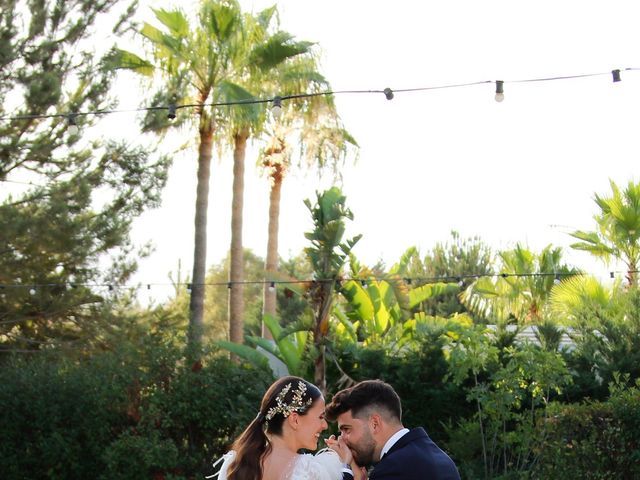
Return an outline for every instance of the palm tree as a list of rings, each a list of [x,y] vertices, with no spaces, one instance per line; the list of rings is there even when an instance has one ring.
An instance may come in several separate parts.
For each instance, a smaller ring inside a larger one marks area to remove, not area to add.
[[[640,257],[640,250],[638,242],[640,238],[640,183],[636,184],[630,181],[623,193],[614,182],[610,181],[613,196],[607,197],[595,195],[595,201],[601,211],[594,218],[597,224],[596,231],[587,232],[583,231],[575,231],[570,235],[582,241],[571,245],[572,248],[589,252],[602,260],[607,264],[614,258],[624,262],[627,269],[626,277],[630,285],[637,286],[637,270]]]
[[[231,236],[229,281],[232,287],[229,291],[229,310],[230,338],[232,342],[242,343],[243,339],[244,308],[243,295],[244,286],[242,229],[243,223],[243,206],[245,159],[247,141],[251,135],[258,135],[265,124],[265,115],[255,117],[245,116],[234,118],[229,129],[234,150],[232,217],[231,222]],[[270,84],[270,80],[283,65],[309,53],[311,42],[297,41],[288,33],[277,30],[277,12],[276,7],[271,7],[259,12],[256,16],[246,15],[245,24],[247,42],[243,53],[246,66],[243,85],[248,89],[262,96],[268,89],[264,87]]]
[[[539,324],[544,320],[550,293],[558,279],[562,280],[579,273],[561,262],[561,248],[545,247],[540,254],[536,254],[518,244],[513,250],[501,252],[498,255],[502,263],[500,272],[495,279],[490,277],[481,277],[470,285],[461,295],[461,302],[472,312],[502,324],[513,318],[520,323]]]
[[[246,40],[243,15],[236,0],[202,0],[196,22],[192,24],[181,9],[166,10],[154,9],[156,20],[161,24],[159,28],[145,23],[141,31],[154,61],[146,60],[130,52],[119,50],[115,51],[114,60],[118,68],[126,68],[146,76],[151,80],[161,82],[154,99],[155,105],[169,105],[169,116],[175,117],[175,108],[179,108],[178,102],[195,106],[193,116],[181,115],[173,125],[178,126],[188,122],[197,129],[198,161],[193,271],[189,313],[189,324],[187,353],[189,358],[195,361],[199,358],[202,342],[206,263],[207,217],[211,157],[214,144],[220,145],[229,112],[238,117],[255,116],[257,109],[253,105],[240,106],[222,111],[212,104],[245,101],[254,98],[243,88],[235,82],[246,73]],[[145,120],[145,130],[164,132],[172,125],[156,111]]]
[[[343,127],[338,116],[332,96],[322,94],[330,89],[329,83],[318,71],[318,59],[310,54],[286,63],[279,68],[272,87],[279,97],[306,93],[311,96],[292,101],[283,102],[281,115],[268,131],[269,138],[267,147],[262,150],[259,162],[267,174],[270,182],[268,235],[265,269],[267,277],[273,278],[278,269],[279,218],[282,184],[292,164],[295,143],[300,147],[298,167],[309,169],[317,168],[319,174],[328,166],[335,176],[345,160],[350,147],[357,147],[356,141]],[[270,287],[270,283],[265,283],[263,315],[276,316],[276,290]],[[263,336],[270,337],[270,332],[263,323]]]
[[[610,288],[604,285],[596,278],[592,276],[580,275],[568,279],[553,289],[550,296],[550,307],[562,324],[572,326],[576,323],[581,312],[585,310],[604,311],[608,309],[615,303],[615,299],[621,290],[619,279]]]

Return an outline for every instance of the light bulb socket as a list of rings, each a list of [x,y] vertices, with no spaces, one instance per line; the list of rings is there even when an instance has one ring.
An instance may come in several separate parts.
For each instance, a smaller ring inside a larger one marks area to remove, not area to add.
[[[171,120],[175,119],[176,117],[176,115],[177,107],[175,103],[171,103],[168,107],[168,111],[167,118]]]
[[[504,81],[500,80],[496,80],[495,83],[496,83],[495,98],[496,102],[502,102],[504,99]]]
[[[621,80],[621,73],[619,69],[615,69],[611,72],[612,74],[613,82],[620,82]]]
[[[276,96],[272,99],[272,103],[271,112],[272,114],[275,119],[279,119],[282,114],[282,99],[280,96]]]
[[[394,98],[394,94],[392,90],[388,87],[384,89],[383,92],[387,100],[391,100]]]
[[[78,128],[76,117],[77,119],[77,114],[73,113],[72,113],[67,116],[67,124],[68,122],[67,130],[70,135],[77,135],[79,132],[79,126]]]

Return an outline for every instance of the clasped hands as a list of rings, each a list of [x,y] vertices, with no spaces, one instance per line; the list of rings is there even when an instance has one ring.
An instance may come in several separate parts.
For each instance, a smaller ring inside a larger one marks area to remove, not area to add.
[[[366,468],[357,464],[353,458],[353,454],[341,436],[336,438],[335,435],[332,435],[324,441],[327,445],[327,446],[338,454],[342,462],[349,465],[353,472],[354,480],[365,480],[368,478]]]

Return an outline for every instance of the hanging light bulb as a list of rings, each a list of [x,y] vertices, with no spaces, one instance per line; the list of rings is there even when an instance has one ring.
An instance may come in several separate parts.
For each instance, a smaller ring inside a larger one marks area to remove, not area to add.
[[[364,287],[364,289],[368,288],[368,284],[366,280],[365,279],[361,279],[361,285],[363,289]]]
[[[68,124],[67,130],[70,136],[71,135],[78,135],[79,131],[76,120],[77,114],[73,113],[75,114],[69,114],[67,118]]]
[[[502,102],[504,99],[504,81],[500,80],[498,80],[495,82],[496,84],[495,102]]]
[[[282,98],[279,96],[275,96],[272,101],[272,103],[271,112],[275,120],[277,120],[281,117],[282,113]]]
[[[613,83],[619,82],[621,81],[621,77],[620,70],[618,69],[612,70]]]
[[[177,108],[176,104],[172,102],[172,103],[169,104],[167,118],[171,120],[175,119],[176,117],[176,112]]]
[[[36,290],[33,286],[29,291],[30,295],[32,295],[32,296],[36,294]]]
[[[394,98],[394,94],[392,90],[388,87],[384,89],[383,92],[387,100],[391,100]]]
[[[556,274],[554,280],[554,284],[557,285],[561,283],[560,276],[559,274]]]
[[[275,282],[271,281],[269,287],[269,291],[272,292],[275,290]]]

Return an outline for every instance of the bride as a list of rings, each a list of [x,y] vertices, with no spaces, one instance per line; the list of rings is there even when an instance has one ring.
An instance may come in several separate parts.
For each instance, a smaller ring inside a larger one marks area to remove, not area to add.
[[[299,377],[288,376],[278,380],[271,385],[263,397],[259,412],[255,418],[233,444],[232,450],[221,459],[223,463],[218,475],[218,480],[337,480],[344,478],[351,479],[353,474],[345,466],[350,464],[356,472],[356,478],[361,478],[363,472],[354,463],[350,450],[342,440],[332,437],[326,441],[330,448],[315,455],[297,453],[301,449],[313,451],[317,449],[320,433],[329,427],[325,418],[325,402],[319,388]]]

